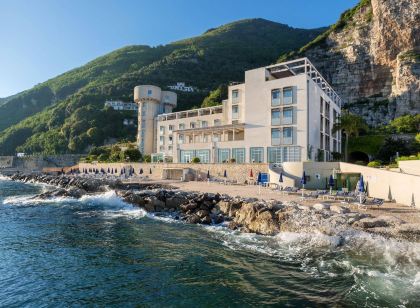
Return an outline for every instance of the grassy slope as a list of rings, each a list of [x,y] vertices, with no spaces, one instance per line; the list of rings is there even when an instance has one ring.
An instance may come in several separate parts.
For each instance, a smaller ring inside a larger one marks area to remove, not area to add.
[[[192,94],[179,93],[179,109],[186,109],[199,105],[211,89],[233,80],[242,80],[244,70],[269,64],[275,61],[279,53],[290,51],[305,44],[318,35],[324,29],[307,30],[291,28],[284,25],[261,19],[249,19],[236,22],[208,31],[200,36],[157,47],[139,46],[130,46],[115,51],[78,68],[47,81],[29,90],[16,95],[0,107],[0,130],[5,129],[0,135],[0,155],[13,153],[17,150],[32,153],[48,153],[81,152],[90,144],[102,144],[106,138],[134,137],[135,129],[129,130],[121,126],[121,113],[103,109],[103,104],[106,99],[132,99],[132,88],[138,84],[154,84],[164,87],[177,81],[184,81],[203,90]]]

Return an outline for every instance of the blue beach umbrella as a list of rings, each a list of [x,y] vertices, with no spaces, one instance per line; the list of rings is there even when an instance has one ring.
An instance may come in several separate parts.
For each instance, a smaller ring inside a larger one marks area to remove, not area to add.
[[[303,188],[302,190],[302,197],[304,196],[304,192],[303,191],[305,189],[306,179],[306,174],[304,170],[302,176],[300,183],[301,181],[302,187]]]
[[[282,183],[283,183],[283,175],[281,171],[279,178],[279,182]]]
[[[306,174],[304,170],[303,173],[300,183],[301,182],[302,185],[305,185],[306,183]]]
[[[257,181],[257,183],[261,183],[262,177],[261,172],[258,172]]]
[[[363,175],[361,175],[359,180],[358,191],[362,193],[364,192],[364,182]]]
[[[227,172],[225,168],[224,172],[224,176],[226,179],[227,175]]]
[[[208,169],[207,175],[207,179],[210,179],[210,173]]]
[[[334,187],[335,183],[332,175],[330,175],[329,180],[330,194],[332,193],[332,188]]]

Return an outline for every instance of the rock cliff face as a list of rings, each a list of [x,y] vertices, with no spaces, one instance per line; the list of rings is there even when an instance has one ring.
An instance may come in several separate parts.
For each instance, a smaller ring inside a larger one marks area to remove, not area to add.
[[[350,110],[363,116],[371,126],[388,122],[395,117],[410,113],[420,113],[420,0],[362,0],[358,6],[342,15],[334,30],[331,29],[325,38],[302,48],[298,54],[307,56],[326,78],[343,98]]]

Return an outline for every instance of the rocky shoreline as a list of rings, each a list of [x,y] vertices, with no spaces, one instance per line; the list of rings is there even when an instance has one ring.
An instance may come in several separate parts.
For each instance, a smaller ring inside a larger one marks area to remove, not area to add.
[[[281,232],[320,233],[332,236],[337,236],[342,239],[353,231],[361,231],[386,237],[416,242],[420,242],[420,225],[407,223],[393,216],[384,216],[374,217],[366,213],[352,212],[346,207],[321,203],[310,206],[303,205],[293,201],[284,202],[272,200],[259,200],[255,198],[241,198],[218,194],[190,192],[178,190],[168,185],[152,184],[123,184],[120,180],[98,179],[64,175],[60,176],[25,174],[16,174],[10,177],[12,180],[28,183],[42,183],[55,186],[56,188],[36,196],[33,198],[46,198],[64,197],[79,198],[87,194],[95,194],[113,190],[123,200],[128,203],[141,208],[148,212],[166,214],[191,224],[218,224],[223,223],[230,229],[266,235],[274,235]]]

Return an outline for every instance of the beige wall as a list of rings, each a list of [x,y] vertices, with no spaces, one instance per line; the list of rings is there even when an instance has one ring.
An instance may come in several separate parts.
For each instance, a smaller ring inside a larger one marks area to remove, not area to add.
[[[370,196],[381,198],[388,200],[390,196],[396,202],[407,205],[411,205],[412,199],[414,198],[415,205],[420,208],[420,176],[396,172],[346,163],[340,163],[340,168],[342,172],[360,172],[363,176],[365,181],[368,185],[368,192]]]
[[[398,163],[399,169],[400,167],[401,172],[420,176],[420,160],[410,160],[406,161],[399,161]]]

